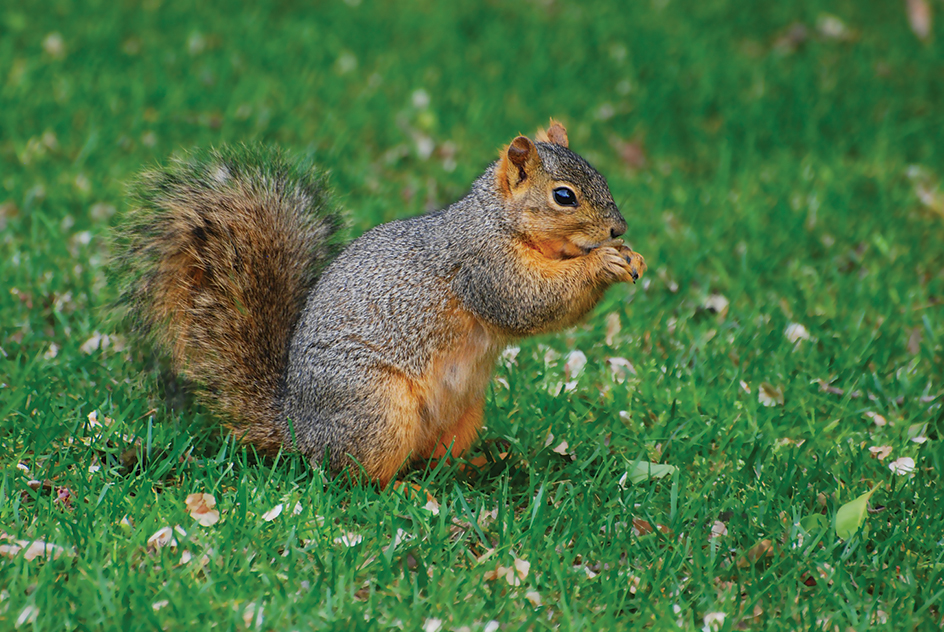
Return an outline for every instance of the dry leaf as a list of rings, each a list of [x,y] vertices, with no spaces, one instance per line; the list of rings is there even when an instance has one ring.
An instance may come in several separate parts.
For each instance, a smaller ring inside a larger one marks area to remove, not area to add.
[[[605,342],[607,346],[613,346],[615,338],[621,329],[621,324],[619,316],[616,312],[610,312],[606,318],[606,329]]]
[[[621,357],[615,357],[607,359],[614,381],[622,384],[630,376],[636,376],[637,372],[635,368],[629,360]]]
[[[784,334],[787,339],[792,343],[796,343],[803,340],[810,340],[810,335],[808,330],[802,324],[792,323],[786,327]]]
[[[912,30],[920,40],[925,41],[930,37],[933,17],[931,7],[928,0],[906,0],[906,8],[909,24]]]
[[[514,586],[520,586],[523,580],[527,578],[530,568],[530,563],[521,559],[516,559],[512,567],[497,566],[495,570],[486,572],[484,576],[485,580],[492,580],[504,578],[509,585]],[[483,556],[478,559],[483,560],[489,553]]]
[[[922,444],[927,442],[928,438],[926,435],[928,424],[926,423],[910,424],[908,431],[909,440],[918,444]]]
[[[520,351],[520,347],[516,346],[509,346],[502,352],[501,356],[501,360],[504,365],[509,366],[517,364],[516,359]]]
[[[334,539],[334,544],[341,544],[347,547],[352,547],[360,544],[363,540],[363,536],[353,533],[345,533]]]
[[[725,296],[716,293],[709,296],[704,305],[706,310],[725,316],[728,312],[729,306],[729,301]]]
[[[809,31],[805,25],[799,22],[795,22],[789,26],[785,32],[774,41],[774,49],[788,53],[794,52],[809,39]]]
[[[531,603],[533,607],[539,607],[543,604],[539,593],[535,591],[528,591],[525,595],[526,599]]]
[[[638,537],[650,534],[656,529],[662,533],[667,535],[671,535],[671,530],[667,527],[660,524],[656,524],[655,528],[647,521],[643,519],[634,517],[632,520],[634,536]]]
[[[883,460],[891,454],[892,450],[892,446],[884,445],[886,446],[875,446],[868,448],[871,455],[879,460]]]
[[[175,531],[184,537],[187,533],[178,525],[173,528],[166,526],[160,529],[151,536],[147,542],[149,549],[155,550],[166,546],[175,547],[179,544],[174,536]]]
[[[923,329],[920,327],[914,327],[910,332],[906,346],[907,350],[913,355],[918,355],[920,352],[923,339]]]
[[[889,464],[889,468],[895,475],[912,475],[916,467],[914,459],[910,457],[902,457],[897,459]]]
[[[515,570],[517,574],[522,580],[527,578],[530,568],[530,563],[522,559],[516,559],[514,563]]]
[[[264,610],[263,606],[253,603],[249,603],[244,610],[242,614],[242,617],[244,624],[247,628],[253,627],[258,628],[262,626]]]
[[[28,623],[34,623],[37,617],[39,610],[36,605],[27,605],[21,612],[16,621],[15,627],[18,628]]]
[[[587,357],[582,351],[574,350],[567,357],[564,368],[565,376],[569,379],[576,377],[581,373],[587,363]]]
[[[767,382],[762,382],[758,390],[758,400],[764,407],[771,407],[785,404],[784,403],[784,395],[782,389]]]
[[[559,445],[552,449],[552,451],[561,455],[568,455],[567,449],[568,451],[569,446],[567,441],[561,441]]]
[[[746,552],[745,558],[738,559],[737,565],[742,568],[747,566],[748,561],[755,563],[763,558],[772,557],[774,553],[773,542],[769,539],[763,539]]]
[[[629,141],[625,141],[614,137],[611,142],[617,151],[625,165],[632,171],[637,171],[646,168],[648,162],[644,146],[641,140],[635,139]]]
[[[188,495],[185,502],[190,516],[203,526],[211,526],[219,521],[220,517],[219,511],[215,509],[216,501],[213,495],[205,493],[196,493]]]
[[[719,629],[723,626],[726,616],[724,612],[710,612],[705,614],[703,619],[704,625],[702,629],[704,632],[708,632]]]
[[[52,57],[57,58],[63,58],[65,55],[65,47],[62,35],[58,32],[51,32],[43,39],[42,44],[43,50]]]
[[[720,521],[715,521],[711,528],[710,534],[709,538],[715,538],[727,535],[728,531],[725,524]]]
[[[267,522],[270,522],[274,520],[282,513],[284,506],[281,502],[271,509],[264,514],[263,513],[262,519]]]
[[[443,623],[441,619],[435,618],[429,618],[425,620],[422,628],[423,632],[440,632],[442,629]]]
[[[0,539],[8,539],[12,542],[8,544],[0,544],[0,555],[11,558],[17,556],[22,550],[24,558],[28,561],[32,561],[38,558],[57,559],[64,553],[71,552],[60,546],[47,543],[42,540],[15,540],[5,533],[0,533]]]
[[[874,422],[876,426],[882,427],[887,425],[887,419],[880,414],[870,411],[864,412],[864,416],[870,419]]]
[[[853,38],[853,34],[843,21],[834,15],[824,14],[817,19],[817,31],[825,38],[845,41]]]

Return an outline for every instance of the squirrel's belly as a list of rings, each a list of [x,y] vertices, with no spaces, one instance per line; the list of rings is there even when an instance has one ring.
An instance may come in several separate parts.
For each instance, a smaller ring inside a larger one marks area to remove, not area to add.
[[[466,313],[462,315],[463,325],[463,335],[433,356],[422,381],[426,383],[417,391],[424,393],[420,408],[423,430],[420,434],[423,444],[418,452],[427,452],[440,442],[448,443],[451,439],[448,435],[474,409],[481,408],[485,390],[492,374],[496,359],[505,343],[494,335],[473,316]]]

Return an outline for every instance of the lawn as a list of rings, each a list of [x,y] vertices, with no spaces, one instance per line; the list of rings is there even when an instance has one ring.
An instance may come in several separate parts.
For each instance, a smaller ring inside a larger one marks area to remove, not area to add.
[[[0,5],[0,561],[0,629],[518,630],[571,629],[795,630],[940,629],[944,615],[944,84],[944,4],[847,0],[752,3],[715,0],[468,2],[228,2],[18,0]],[[355,235],[378,223],[454,202],[516,133],[534,133],[552,115],[567,124],[571,146],[603,172],[629,225],[628,240],[650,266],[638,285],[615,287],[583,324],[562,333],[523,341],[503,358],[488,392],[485,427],[469,458],[486,457],[481,469],[451,465],[405,473],[404,479],[428,490],[436,502],[331,480],[294,454],[264,460],[217,431],[211,416],[183,399],[109,313],[116,289],[106,275],[110,228],[127,208],[125,188],[136,172],[185,148],[251,141],[275,144],[324,166]],[[209,519],[186,505],[190,494],[212,494],[220,520]],[[927,38],[920,38],[922,6],[937,10]]]

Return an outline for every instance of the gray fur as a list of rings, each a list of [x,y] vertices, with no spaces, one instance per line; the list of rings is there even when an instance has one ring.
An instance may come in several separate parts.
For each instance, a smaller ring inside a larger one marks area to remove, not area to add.
[[[376,226],[351,244],[326,270],[305,305],[290,348],[283,411],[291,421],[298,448],[317,462],[327,453],[332,470],[348,464],[348,454],[361,461],[361,445],[376,447],[391,439],[373,386],[379,371],[392,371],[417,379],[425,372],[433,354],[453,343],[447,323],[441,321],[451,295],[461,299],[463,307],[508,334],[509,339],[552,328],[573,288],[554,286],[525,272],[513,252],[513,241],[521,236],[520,228],[495,189],[495,162],[474,184],[466,196],[442,211]],[[557,180],[578,183],[591,204],[609,218],[623,222],[603,177],[573,151],[551,144],[536,144],[545,167]]]

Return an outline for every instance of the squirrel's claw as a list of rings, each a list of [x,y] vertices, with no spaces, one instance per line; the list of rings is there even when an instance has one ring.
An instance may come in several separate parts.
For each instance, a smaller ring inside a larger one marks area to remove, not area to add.
[[[645,261],[642,256],[625,246],[620,249],[620,252],[626,262],[628,270],[634,284],[647,268]]]

